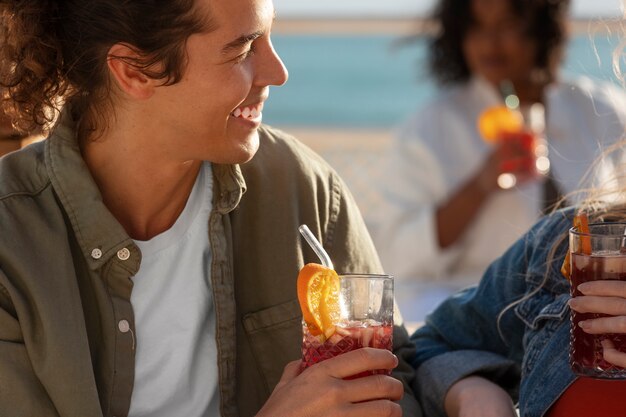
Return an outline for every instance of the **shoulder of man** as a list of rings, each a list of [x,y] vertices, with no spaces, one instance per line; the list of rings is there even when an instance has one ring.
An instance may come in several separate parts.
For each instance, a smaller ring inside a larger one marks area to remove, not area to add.
[[[260,209],[267,206],[266,202],[272,201],[271,212],[280,214],[280,222],[286,222],[288,216],[299,223],[290,227],[296,230],[298,225],[306,221],[312,229],[319,228],[322,232],[322,239],[338,269],[342,271],[380,272],[381,268],[374,248],[358,208],[347,186],[337,173],[320,156],[291,136],[279,130],[264,126],[259,130],[260,140],[259,151],[250,162],[240,165],[247,189],[240,205],[240,216],[244,213],[252,213],[258,218]]]
[[[0,201],[13,196],[32,196],[37,194],[47,187],[50,183],[46,170],[44,159],[44,142],[39,142],[31,145],[21,150],[10,153],[0,158]]]
[[[244,173],[254,171],[256,175],[271,175],[276,179],[281,175],[288,175],[304,178],[322,178],[337,177],[336,171],[320,156],[307,146],[286,132],[264,125],[259,129],[260,143],[259,149],[251,161],[241,166]]]

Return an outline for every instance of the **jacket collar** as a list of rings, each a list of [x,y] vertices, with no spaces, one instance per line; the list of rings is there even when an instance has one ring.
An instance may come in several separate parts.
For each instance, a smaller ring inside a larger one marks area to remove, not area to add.
[[[69,111],[65,109],[62,113],[58,122],[49,138],[45,142],[45,156],[46,166],[52,185],[71,224],[80,247],[91,269],[95,270],[101,267],[121,249],[125,248],[140,253],[125,230],[104,204],[99,190],[81,155],[74,122]],[[235,209],[239,203],[246,189],[246,185],[239,165],[222,165],[214,164],[214,208],[223,215]],[[138,270],[141,256],[132,256],[125,264],[134,274]]]
[[[214,206],[217,211],[222,214],[227,214],[236,208],[240,204],[241,199],[247,188],[241,169],[239,165],[231,165],[213,164],[214,182]]]
[[[69,111],[65,110],[61,114],[60,119],[49,138],[45,141],[45,156],[46,166],[52,185],[71,224],[80,247],[91,269],[98,269],[112,257],[119,250],[132,244],[132,240],[104,204],[100,193],[82,157],[74,128],[74,124]]]

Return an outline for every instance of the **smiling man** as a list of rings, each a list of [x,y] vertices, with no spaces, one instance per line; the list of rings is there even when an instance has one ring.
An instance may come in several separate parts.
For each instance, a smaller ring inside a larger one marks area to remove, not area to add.
[[[269,38],[275,11],[270,0],[137,0],[0,1],[3,42],[0,48],[0,84],[8,89],[3,104],[22,126],[45,125],[62,102],[61,116],[46,141],[0,159],[0,416],[80,417],[333,416],[419,416],[419,407],[409,393],[400,401],[414,373],[404,358],[413,353],[402,323],[394,329],[395,353],[373,349],[357,350],[300,372],[301,317],[296,294],[296,276],[304,261],[314,261],[314,254],[301,244],[296,228],[306,222],[327,248],[338,272],[381,272],[378,258],[354,202],[340,179],[319,157],[285,134],[261,125],[263,106],[269,95],[269,87],[285,84],[288,75]],[[380,375],[351,380],[343,379],[367,370],[395,368],[394,378]]]

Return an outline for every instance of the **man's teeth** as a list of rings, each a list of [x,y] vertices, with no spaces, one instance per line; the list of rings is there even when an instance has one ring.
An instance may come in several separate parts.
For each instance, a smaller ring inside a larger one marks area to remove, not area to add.
[[[242,109],[238,108],[231,114],[235,117],[240,118],[238,117],[249,119],[255,119],[259,117],[261,113],[261,111],[257,108],[255,107],[253,108],[246,107]]]

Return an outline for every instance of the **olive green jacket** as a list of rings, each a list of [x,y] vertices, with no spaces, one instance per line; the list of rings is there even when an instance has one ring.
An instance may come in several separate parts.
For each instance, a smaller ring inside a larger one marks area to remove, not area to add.
[[[0,159],[0,417],[127,417],[133,388],[135,346],[143,341],[135,339],[133,312],[131,302],[132,278],[141,266],[141,253],[107,208],[82,158],[70,120],[66,115],[47,140]],[[267,127],[260,129],[261,148],[251,162],[241,166],[214,165],[214,207],[208,220],[212,254],[211,279],[217,322],[216,331],[222,416],[252,416],[261,408],[281,376],[285,364],[300,357],[301,315],[297,300],[295,280],[302,264],[316,260],[314,253],[302,243],[296,228],[305,222],[323,242],[339,272],[381,272],[379,260],[353,200],[336,174],[315,154],[295,140]],[[414,352],[403,327],[397,327],[393,337],[401,362],[396,375],[408,383],[414,372],[405,359]],[[404,400],[407,415],[418,415],[418,405],[409,393]]]

